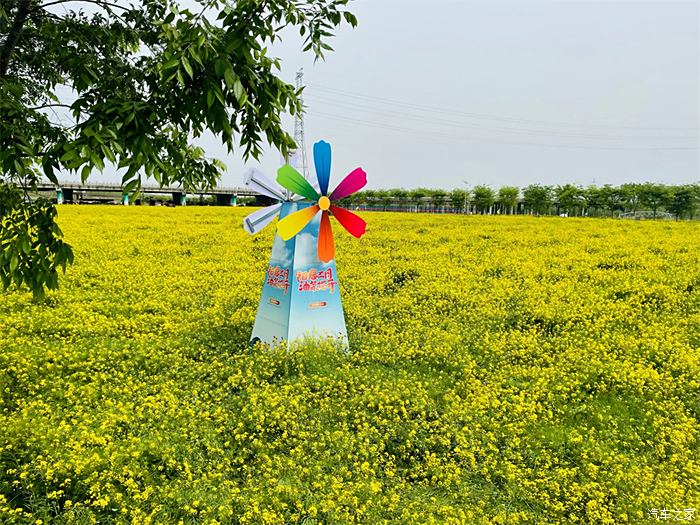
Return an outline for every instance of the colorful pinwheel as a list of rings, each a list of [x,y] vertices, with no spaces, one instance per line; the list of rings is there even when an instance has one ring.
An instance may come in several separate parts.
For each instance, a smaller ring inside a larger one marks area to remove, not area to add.
[[[331,153],[330,144],[320,140],[314,146],[314,160],[320,193],[298,172],[288,164],[278,170],[277,182],[283,187],[316,203],[287,216],[277,224],[278,235],[285,241],[290,239],[300,232],[316,215],[319,211],[322,213],[318,237],[318,259],[324,262],[330,262],[334,257],[334,242],[329,218],[332,214],[344,228],[355,237],[359,238],[366,232],[366,222],[355,214],[343,208],[333,205],[332,201],[338,200],[350,195],[365,186],[367,182],[366,173],[361,168],[357,168],[347,175],[328,196],[328,188],[330,179]]]

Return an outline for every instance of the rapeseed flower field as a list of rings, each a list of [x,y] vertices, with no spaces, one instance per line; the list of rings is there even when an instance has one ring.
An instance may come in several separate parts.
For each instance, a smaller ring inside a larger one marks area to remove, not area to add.
[[[455,216],[367,213],[368,233],[360,242],[337,230],[337,263],[351,346],[347,355],[328,343],[307,341],[287,351],[247,347],[271,246],[273,228],[251,238],[240,228],[246,209],[61,206],[58,220],[77,258],[44,306],[31,303],[31,293],[14,291],[0,297],[0,524],[168,523],[173,524],[399,523],[404,524],[590,524],[651,523],[651,510],[700,508],[700,229],[693,223],[518,217]]]

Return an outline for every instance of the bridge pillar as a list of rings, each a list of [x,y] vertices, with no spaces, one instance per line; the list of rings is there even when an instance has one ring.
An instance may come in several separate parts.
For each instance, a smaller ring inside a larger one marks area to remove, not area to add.
[[[228,194],[216,194],[216,200],[217,206],[236,206],[236,195]]]
[[[57,201],[59,204],[70,203],[74,203],[74,189],[57,189]]]
[[[123,195],[122,193],[122,204],[126,206],[130,205],[129,204],[129,195],[128,193],[124,193]]]
[[[186,206],[186,194],[182,192],[173,192],[172,194],[173,204],[176,206]]]

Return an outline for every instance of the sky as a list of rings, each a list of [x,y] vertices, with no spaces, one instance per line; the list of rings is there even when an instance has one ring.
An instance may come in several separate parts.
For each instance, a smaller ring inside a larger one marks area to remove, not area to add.
[[[282,41],[270,49],[282,62],[282,78],[293,83],[296,71],[303,67],[307,111],[304,117],[306,151],[313,177],[312,143],[322,139],[333,144],[331,186],[354,168],[361,165],[368,174],[368,188],[416,187],[469,188],[482,184],[493,186],[573,183],[582,185],[649,181],[676,184],[700,182],[699,124],[700,118],[700,0],[694,1],[537,1],[357,0],[348,6],[358,19],[358,28],[344,26],[330,42],[335,50],[316,63],[312,54],[301,52],[301,38],[294,32],[284,32]],[[280,153],[268,147],[258,163],[228,154],[213,136],[200,141],[209,156],[220,158],[228,165],[222,186],[242,186],[244,169],[254,165],[273,178],[280,163]],[[287,117],[288,130],[293,133],[294,119]],[[117,178],[106,172],[95,180]]]

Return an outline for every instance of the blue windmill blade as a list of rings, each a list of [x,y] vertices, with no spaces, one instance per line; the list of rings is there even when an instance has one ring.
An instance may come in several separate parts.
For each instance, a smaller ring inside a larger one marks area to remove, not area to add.
[[[243,227],[248,233],[252,235],[260,231],[271,222],[274,218],[278,216],[282,205],[279,203],[256,211],[245,217],[243,221]]]
[[[330,178],[331,162],[331,148],[330,144],[324,141],[315,142],[313,149],[314,155],[314,162],[321,195],[327,195]]]

